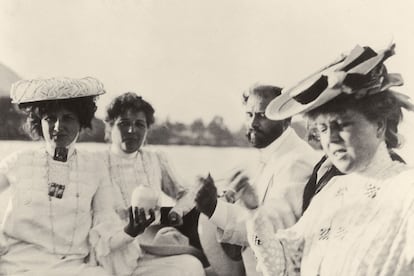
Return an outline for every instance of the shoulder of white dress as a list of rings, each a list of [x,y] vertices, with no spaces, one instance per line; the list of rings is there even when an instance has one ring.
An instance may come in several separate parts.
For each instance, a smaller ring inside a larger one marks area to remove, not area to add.
[[[77,148],[76,151],[77,157],[79,158],[79,162],[81,162],[87,167],[92,167],[95,169],[102,168],[100,167],[105,166],[107,159],[107,151],[103,150],[88,150],[83,148],[81,149]]]
[[[408,166],[404,164],[405,165],[401,165],[401,172],[394,178],[391,180],[400,183],[406,183],[410,186],[414,188],[414,167]]]
[[[34,146],[26,149],[22,149],[15,152],[11,154],[6,158],[14,159],[23,160],[34,159],[32,158],[38,159],[43,157],[46,156],[46,152],[44,147],[37,145]]]
[[[156,149],[152,147],[144,147],[140,150],[144,157],[146,157],[146,159],[151,159],[162,160],[166,158],[165,156],[166,156],[164,152],[158,149]]]
[[[154,147],[149,146],[145,146],[141,148],[140,147],[140,152],[143,154],[147,155],[151,155],[158,154],[159,152],[159,150],[154,148]]]

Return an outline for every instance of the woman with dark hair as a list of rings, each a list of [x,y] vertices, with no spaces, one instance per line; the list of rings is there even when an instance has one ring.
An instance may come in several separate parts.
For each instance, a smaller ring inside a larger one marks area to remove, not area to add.
[[[414,170],[402,162],[392,160],[390,151],[399,145],[398,126],[402,117],[402,108],[413,111],[414,107],[407,97],[391,90],[390,87],[402,85],[402,78],[397,74],[389,74],[382,63],[395,52],[393,46],[378,53],[367,47],[356,47],[345,57],[287,90],[283,96],[271,103],[266,111],[270,118],[279,119],[301,113],[314,125],[320,144],[328,159],[343,175],[334,177],[328,183],[314,198],[298,223],[288,230],[275,230],[268,221],[264,210],[258,210],[248,225],[250,243],[260,262],[260,266],[265,275],[411,275],[414,268],[414,249],[412,236],[414,232]]]
[[[137,231],[137,224],[131,221],[127,226],[117,217],[112,208],[111,187],[104,163],[93,154],[76,149],[75,145],[81,129],[91,126],[91,121],[96,110],[95,98],[105,92],[102,83],[91,77],[80,79],[58,78],[29,80],[22,80],[12,85],[11,92],[12,101],[29,114],[25,128],[34,139],[43,139],[44,143],[35,145],[29,149],[11,155],[0,162],[0,190],[10,187],[10,199],[0,233],[0,275],[107,275],[104,269],[91,264],[94,258],[106,259],[112,250],[117,249],[125,254],[139,256],[140,249],[130,233]],[[97,256],[90,255],[92,245]],[[122,266],[123,271],[128,270],[128,263]],[[130,273],[134,267],[129,267]],[[86,264],[88,258],[90,264]],[[113,271],[118,272],[115,267]]]
[[[145,230],[153,221],[147,219],[149,215],[155,218],[155,223],[160,223],[160,207],[175,205],[168,214],[167,219],[169,225],[177,225],[182,224],[184,215],[190,212],[194,205],[193,197],[187,190],[171,166],[166,156],[156,151],[143,147],[150,127],[154,122],[154,110],[150,103],[134,93],[129,92],[116,97],[110,104],[107,109],[106,121],[107,125],[107,137],[112,142],[107,154],[107,166],[113,186],[114,207],[116,212],[124,222],[133,214],[142,222],[142,231],[136,235],[146,253],[141,255],[137,261],[137,268],[133,275],[204,275],[204,271],[200,261],[196,258],[202,256],[201,252],[192,256],[184,251],[164,254],[159,252],[152,251],[151,247],[145,246],[146,241],[142,238]],[[190,252],[197,252],[196,248],[191,248]],[[115,258],[111,261],[115,263],[120,259]],[[181,235],[178,231],[174,235]],[[148,202],[153,204],[148,207]],[[169,233],[174,229],[170,228]]]

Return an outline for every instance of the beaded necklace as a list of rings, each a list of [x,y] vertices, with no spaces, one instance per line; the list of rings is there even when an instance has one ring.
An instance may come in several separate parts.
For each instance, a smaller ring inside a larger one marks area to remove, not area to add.
[[[121,193],[122,199],[124,203],[125,211],[130,205],[130,201],[129,199],[131,195],[130,195],[124,190],[128,188],[127,187],[124,175],[122,172],[122,164],[118,164],[114,167],[111,157],[110,149],[108,152],[109,171],[111,182],[117,185],[118,186]],[[137,152],[137,157],[136,155],[135,161],[137,161],[138,155],[141,160],[142,166],[142,168],[146,177],[146,179],[147,183],[142,185],[149,186],[150,186],[150,180],[148,171],[144,161],[143,152],[139,150]],[[137,174],[137,170],[135,169],[136,165],[137,162],[133,163],[134,168],[133,172],[135,183],[136,184],[140,183]],[[116,181],[114,175],[117,174],[119,181]],[[114,168],[115,167],[116,167],[117,173],[115,173]],[[122,157],[121,160],[122,162]]]
[[[47,181],[49,188],[48,194],[49,206],[49,215],[51,231],[52,241],[52,245],[53,255],[57,255],[56,251],[55,238],[54,222],[53,207],[53,202],[52,198],[55,197],[54,201],[55,200],[60,200],[63,196],[65,185],[59,185],[64,187],[63,188],[62,194],[54,196],[50,193],[50,188],[52,184],[56,184],[50,181],[50,170],[49,157],[46,151]],[[67,253],[62,256],[61,259],[65,259],[70,252],[73,246],[75,234],[77,229],[77,225],[79,210],[79,196],[80,198],[79,189],[79,177],[77,177],[76,182],[76,208],[74,221],[72,234]],[[76,149],[73,154],[73,158],[75,158],[76,168],[76,172],[79,173],[78,159]],[[68,164],[69,173],[68,178],[70,178],[70,170],[71,164]],[[72,163],[72,160],[69,162]]]

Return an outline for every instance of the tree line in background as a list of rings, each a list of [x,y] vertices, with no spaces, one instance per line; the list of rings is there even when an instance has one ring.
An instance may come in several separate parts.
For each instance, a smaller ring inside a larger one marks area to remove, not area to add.
[[[233,132],[226,126],[222,117],[216,115],[209,123],[205,124],[202,119],[196,119],[190,124],[186,124],[178,122],[171,122],[168,119],[163,122],[157,122],[152,126],[147,138],[148,144],[161,145],[187,145],[206,146],[229,147],[236,146],[243,147],[249,145],[245,136],[245,129],[243,126],[240,130]],[[11,103],[9,97],[0,97],[0,140],[30,140],[29,136],[23,131],[22,126],[26,116]],[[92,122],[92,129],[83,131],[80,136],[80,141],[87,142],[104,142],[105,130],[105,125],[102,120],[95,118]]]
[[[148,143],[153,144],[170,145],[168,144],[179,145],[191,145],[212,146],[223,147],[238,146],[243,147],[248,145],[245,135],[245,128],[243,127],[235,132],[230,131],[224,122],[223,118],[219,116],[215,116],[209,123],[205,124],[202,119],[196,119],[189,125],[178,122],[172,123],[168,119],[164,122],[154,124],[148,136]]]

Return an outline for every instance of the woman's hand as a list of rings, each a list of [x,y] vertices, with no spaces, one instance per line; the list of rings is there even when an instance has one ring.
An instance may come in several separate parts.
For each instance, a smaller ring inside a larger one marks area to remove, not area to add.
[[[155,213],[153,209],[149,209],[148,212],[149,216],[148,220],[144,209],[145,208],[132,207],[132,206],[128,208],[129,216],[129,222],[127,226],[125,226],[124,230],[129,236],[134,237],[138,236],[138,235],[143,233],[148,226],[153,222],[155,221]]]
[[[169,226],[181,226],[183,223],[183,217],[181,213],[181,215],[174,210],[171,210],[168,215],[167,221]]]

